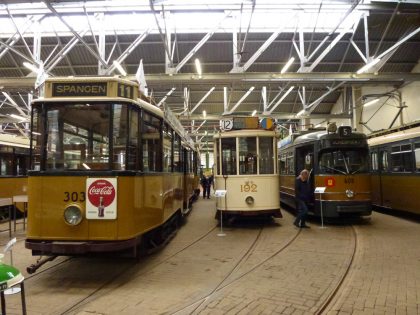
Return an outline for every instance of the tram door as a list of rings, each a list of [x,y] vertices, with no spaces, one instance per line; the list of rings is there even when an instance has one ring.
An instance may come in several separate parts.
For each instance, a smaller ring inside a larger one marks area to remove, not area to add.
[[[297,177],[303,169],[307,169],[309,172],[309,184],[311,187],[310,191],[312,192],[311,203],[314,204],[314,194],[315,186],[314,188],[315,183],[314,164],[314,145],[308,145],[296,148],[296,158],[295,165],[296,169],[295,171]]]

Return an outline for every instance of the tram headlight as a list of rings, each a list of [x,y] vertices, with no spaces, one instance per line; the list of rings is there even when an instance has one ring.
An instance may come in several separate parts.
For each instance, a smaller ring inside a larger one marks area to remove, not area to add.
[[[82,220],[82,214],[81,210],[77,207],[73,205],[71,205],[66,208],[64,212],[64,218],[67,224],[72,225],[79,225]]]
[[[249,205],[255,204],[254,203],[254,198],[251,196],[247,196],[245,200],[245,202]]]
[[[345,192],[347,197],[349,198],[353,198],[354,196],[354,192],[352,190],[348,189],[347,188],[346,192]]]

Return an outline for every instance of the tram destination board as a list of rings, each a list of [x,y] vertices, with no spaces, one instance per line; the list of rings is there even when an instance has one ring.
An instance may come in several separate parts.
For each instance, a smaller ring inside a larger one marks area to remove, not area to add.
[[[107,82],[58,82],[56,83],[52,83],[52,96],[55,97],[87,97],[85,96],[94,97],[107,96]]]
[[[259,127],[259,121],[258,117],[234,117],[233,122],[233,129],[258,129]]]

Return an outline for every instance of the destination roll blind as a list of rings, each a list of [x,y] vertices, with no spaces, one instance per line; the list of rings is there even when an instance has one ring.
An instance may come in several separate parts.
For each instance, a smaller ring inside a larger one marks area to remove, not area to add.
[[[61,83],[52,83],[52,97],[68,97],[99,96],[107,96],[107,82],[79,82],[75,83],[67,82]]]

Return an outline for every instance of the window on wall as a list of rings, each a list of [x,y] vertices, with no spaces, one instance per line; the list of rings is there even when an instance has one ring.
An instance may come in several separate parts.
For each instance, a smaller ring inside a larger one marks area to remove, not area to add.
[[[221,140],[222,162],[222,175],[235,175],[237,174],[236,167],[236,138],[222,138]]]
[[[377,152],[371,152],[371,167],[372,171],[378,171],[378,156]]]
[[[412,155],[413,157],[411,144],[407,144],[403,145],[400,145],[391,147],[391,170],[394,172],[410,172],[413,170],[412,165],[413,160]]]
[[[262,174],[273,174],[275,173],[274,164],[275,166],[274,155],[273,138],[269,137],[260,137],[258,138],[259,142],[259,169],[260,167],[259,173]]]
[[[142,141],[142,145],[143,169],[144,172],[157,172],[161,171],[162,167],[162,160],[161,155],[162,149],[160,129],[161,127],[161,120],[143,111],[143,119],[141,127],[142,133],[141,137]]]
[[[415,160],[415,168],[417,172],[420,172],[420,143],[416,143],[414,144]]]

